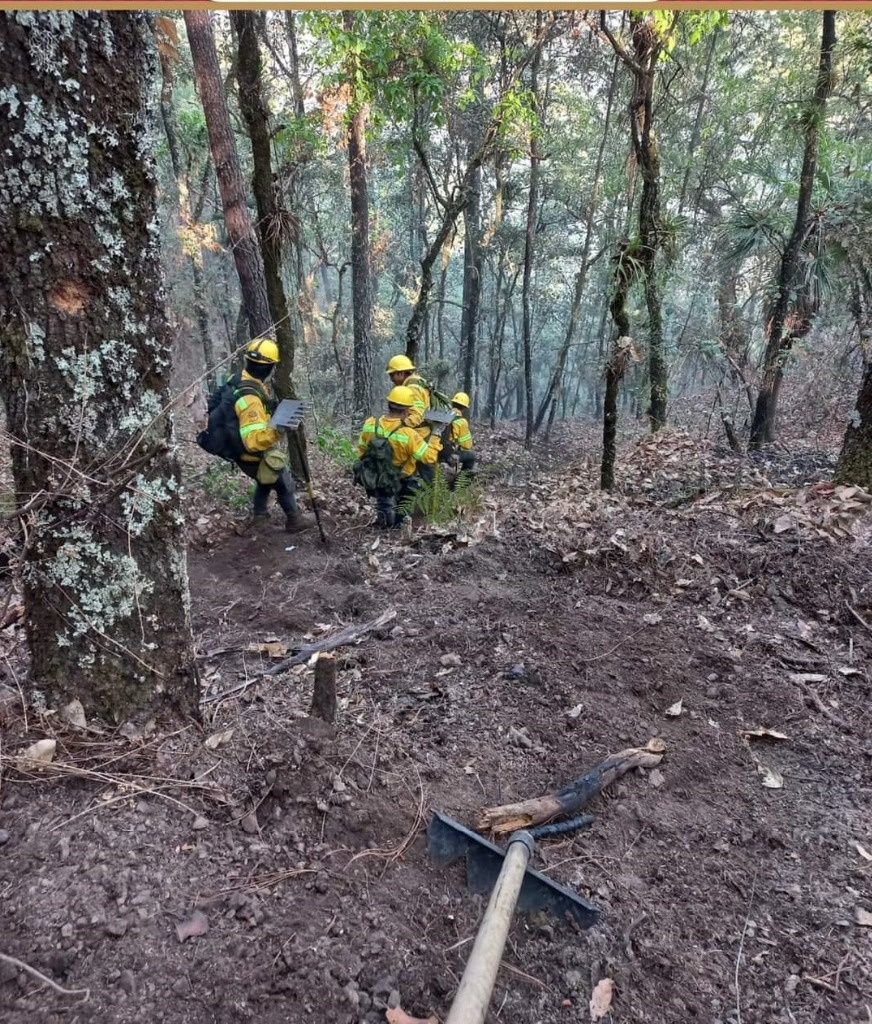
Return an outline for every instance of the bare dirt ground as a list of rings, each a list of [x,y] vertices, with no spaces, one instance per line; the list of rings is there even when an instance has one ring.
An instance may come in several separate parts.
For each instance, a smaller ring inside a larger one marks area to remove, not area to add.
[[[319,464],[331,544],[324,550],[316,535],[238,534],[226,493],[192,503],[190,573],[206,695],[247,683],[239,695],[207,704],[203,725],[160,722],[140,734],[76,730],[24,706],[23,637],[15,622],[4,629],[0,681],[6,685],[0,806],[0,951],[45,974],[63,993],[8,962],[0,963],[0,1018],[5,1022],[377,1022],[398,1004],[412,1017],[445,1019],[485,903],[466,891],[463,867],[437,868],[427,859],[423,827],[435,807],[471,825],[481,807],[537,795],[578,777],[610,753],[660,736],[669,748],[658,770],[628,774],[591,805],[596,824],[578,837],[541,843],[538,866],[600,907],[600,924],[583,933],[545,916],[516,916],[488,1020],[524,1024],[590,1020],[591,989],[604,977],[615,982],[609,1024],[868,1024],[872,1019],[872,744],[869,731],[872,666],[872,514],[867,496],[819,485],[832,472],[829,450],[803,450],[741,460],[682,434],[643,440],[622,455],[623,494],[599,495],[592,465],[567,453],[586,447],[567,433],[559,466],[537,475],[508,430],[483,445],[492,462],[517,466],[488,485],[483,506],[460,525],[414,530],[412,537],[373,534],[364,505],[335,471]],[[313,672],[308,664],[265,678],[261,673],[306,643],[391,610],[397,615],[371,636],[337,651],[340,709],[333,728],[308,717]],[[20,773],[13,758],[27,743],[55,735],[60,771]],[[765,727],[787,738],[741,735]]]

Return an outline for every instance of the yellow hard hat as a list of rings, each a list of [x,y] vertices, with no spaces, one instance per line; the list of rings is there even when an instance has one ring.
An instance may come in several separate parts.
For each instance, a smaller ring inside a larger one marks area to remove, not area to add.
[[[451,405],[458,405],[469,410],[470,406],[470,400],[468,394],[464,392],[457,392],[451,400]]]
[[[401,354],[391,358],[388,363],[386,369],[387,373],[406,371],[415,371],[415,364],[405,355]]]
[[[402,385],[392,388],[387,397],[388,404],[410,408],[413,406],[415,401],[415,394],[412,389]]]
[[[251,341],[245,349],[245,358],[255,363],[264,364],[277,364],[279,361],[279,350],[276,342],[269,338],[262,338]]]

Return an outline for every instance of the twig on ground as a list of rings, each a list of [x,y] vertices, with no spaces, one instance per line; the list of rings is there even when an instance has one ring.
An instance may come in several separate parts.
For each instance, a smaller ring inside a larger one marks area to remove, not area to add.
[[[643,912],[640,917],[631,922],[623,933],[624,947],[629,959],[635,959],[635,954],[632,943],[632,932],[647,919],[647,914]]]
[[[8,954],[0,953],[0,961],[7,963],[24,971],[62,995],[82,995],[82,1002],[88,1001],[90,995],[90,989],[67,989],[59,985],[51,979],[26,963]]]
[[[872,632],[872,627],[850,604],[846,602],[847,609],[862,626],[869,631]]]
[[[584,658],[575,658],[574,661],[578,663],[582,663],[586,664],[601,660],[614,652],[645,629],[649,627],[647,623],[622,638],[619,642],[609,649],[595,656]]]
[[[751,893],[750,895],[735,965],[734,981],[736,994],[736,1018],[737,1024],[741,1024],[741,1003],[739,979],[740,968],[744,942],[750,919],[750,913],[755,893],[756,887],[757,870],[755,870],[752,882]]]

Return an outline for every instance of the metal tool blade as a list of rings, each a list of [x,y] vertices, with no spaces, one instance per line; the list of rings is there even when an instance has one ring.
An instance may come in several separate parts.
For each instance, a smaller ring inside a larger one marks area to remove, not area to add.
[[[467,865],[467,883],[470,890],[477,893],[488,892],[493,887],[502,867],[505,851],[463,825],[438,811],[434,811],[427,829],[429,856],[439,864],[448,864],[465,857]],[[597,922],[599,914],[598,908],[570,890],[535,870],[527,868],[517,904],[521,911],[547,910],[559,920],[572,919],[582,928],[589,928]]]
[[[301,400],[284,399],[281,400],[269,421],[269,426],[290,429],[297,427],[302,420],[304,411],[304,404]]]

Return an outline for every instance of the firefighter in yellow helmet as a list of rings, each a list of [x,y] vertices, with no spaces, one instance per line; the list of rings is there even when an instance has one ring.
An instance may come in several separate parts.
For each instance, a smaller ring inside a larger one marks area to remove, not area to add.
[[[279,448],[280,430],[269,426],[270,412],[274,404],[268,380],[279,361],[279,351],[275,340],[262,337],[249,343],[244,352],[244,368],[239,377],[233,379],[235,403],[234,408],[238,422],[240,437],[244,451],[235,462],[241,470],[256,482],[253,503],[253,525],[257,528],[269,522],[268,498],[274,490],[279,505],[285,514],[285,528],[288,533],[309,529],[312,517],[302,514],[298,508],[293,479],[287,467],[287,456]]]
[[[431,434],[428,440],[424,440],[416,430],[407,424],[415,402],[415,395],[411,388],[398,384],[387,395],[387,413],[379,418],[370,417],[364,422],[358,446],[358,459],[354,469],[354,481],[366,489],[368,494],[376,499],[376,527],[382,529],[400,527],[405,517],[402,506],[421,484],[415,474],[418,465],[432,466],[436,463],[441,446],[439,435]]]
[[[471,431],[467,417],[470,409],[470,398],[466,392],[458,392],[451,398],[451,408],[455,417],[443,432],[443,450],[440,457],[446,464],[446,479],[450,490],[455,488],[458,475],[462,472],[472,474],[475,463],[475,456]]]
[[[416,370],[414,363],[404,354],[392,356],[387,365],[386,370],[393,386],[404,386],[410,388],[414,395],[414,403],[408,415],[406,422],[408,426],[413,427],[426,441],[431,433],[431,428],[424,420],[427,412],[431,407],[431,395],[423,380]],[[432,466],[421,464],[418,468],[418,474],[428,483],[432,482],[433,472]]]

